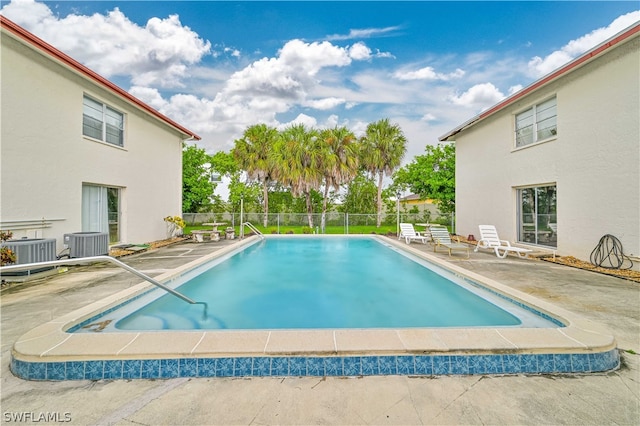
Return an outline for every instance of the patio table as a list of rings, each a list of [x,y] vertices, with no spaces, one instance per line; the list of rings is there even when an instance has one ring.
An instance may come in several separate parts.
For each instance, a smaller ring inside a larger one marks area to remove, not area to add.
[[[218,226],[222,226],[228,224],[225,222],[216,222],[212,223],[203,223],[202,225],[208,226],[212,226],[213,228],[212,230],[215,232],[219,232],[218,230]]]

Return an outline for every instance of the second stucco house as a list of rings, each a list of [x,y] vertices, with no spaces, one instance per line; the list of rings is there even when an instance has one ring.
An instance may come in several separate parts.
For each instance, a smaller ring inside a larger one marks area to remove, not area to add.
[[[4,17],[0,17],[2,32],[1,93],[1,229],[13,231],[14,238],[55,238],[60,251],[64,234],[85,231],[109,232],[110,244],[122,242],[143,243],[166,238],[166,224],[162,218],[171,215],[181,215],[182,167],[182,145],[185,140],[199,140],[196,134],[168,118],[70,57]]]
[[[638,267],[640,245],[640,24],[636,24],[442,136],[440,141],[454,141],[456,148],[456,203],[457,233],[478,235],[478,224],[495,224],[502,239],[587,260],[603,235],[610,234],[618,238],[623,245],[624,253],[632,258]]]

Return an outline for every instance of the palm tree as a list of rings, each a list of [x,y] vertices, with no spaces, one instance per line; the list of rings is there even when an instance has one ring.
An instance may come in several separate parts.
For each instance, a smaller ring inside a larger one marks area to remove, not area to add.
[[[242,138],[235,141],[235,145],[232,152],[240,168],[246,171],[248,179],[257,181],[261,183],[263,191],[263,208],[264,214],[263,225],[266,227],[268,223],[268,187],[270,183],[274,181],[274,169],[273,158],[270,154],[277,140],[278,132],[275,128],[270,127],[265,124],[259,124],[248,127],[245,131]]]
[[[390,124],[389,119],[385,118],[369,124],[367,127],[365,136],[361,140],[361,157],[362,167],[374,176],[378,176],[377,205],[377,227],[381,226],[382,196],[382,187],[384,175],[390,176],[397,167],[399,167],[406,151],[406,139],[399,125],[395,124]]]
[[[320,137],[323,144],[323,149],[324,153],[323,158],[322,170],[324,181],[324,189],[323,206],[321,222],[321,230],[325,230],[327,202],[329,190],[332,186],[335,190],[339,190],[341,185],[349,182],[355,177],[358,172],[358,147],[356,137],[350,130],[345,127],[336,127],[335,128],[323,130]]]
[[[296,197],[303,195],[305,196],[309,227],[313,228],[313,211],[311,199],[311,190],[319,188],[322,177],[321,168],[323,152],[317,131],[312,129],[308,130],[303,124],[289,126],[281,132],[278,148],[274,153],[277,157],[278,170],[277,179],[283,184],[290,187],[292,195]]]

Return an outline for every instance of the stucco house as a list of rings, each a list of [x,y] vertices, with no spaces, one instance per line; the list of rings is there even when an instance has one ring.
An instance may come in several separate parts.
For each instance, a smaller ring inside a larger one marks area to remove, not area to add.
[[[402,208],[408,211],[416,211],[416,209],[418,213],[423,213],[428,210],[432,218],[436,218],[439,215],[437,206],[432,199],[423,199],[420,195],[416,194],[411,194],[400,198],[399,202]]]
[[[13,231],[14,238],[56,238],[58,251],[63,248],[63,234],[87,231],[108,232],[110,243],[143,243],[166,238],[166,224],[162,218],[171,215],[181,215],[182,167],[182,143],[186,140],[200,140],[199,136],[155,110],[114,84],[6,18],[0,15],[2,56],[1,67],[1,186],[0,229]]]
[[[478,224],[492,224],[496,226],[502,239],[587,260],[603,235],[610,234],[620,239],[626,255],[630,256],[638,268],[640,249],[640,23],[638,23],[440,137],[440,141],[454,141],[456,149],[456,204],[457,234],[478,234]]]

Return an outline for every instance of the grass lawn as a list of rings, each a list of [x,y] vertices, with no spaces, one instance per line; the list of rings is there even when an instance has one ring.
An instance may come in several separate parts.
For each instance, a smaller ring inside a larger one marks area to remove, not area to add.
[[[382,224],[379,229],[374,225],[349,226],[348,233],[351,234],[371,234],[373,233],[386,235],[387,233],[396,235],[396,224],[386,225]],[[280,226],[279,230],[281,234],[304,234],[303,230],[309,231],[309,228],[304,226]],[[346,234],[345,226],[326,226],[325,231],[326,234]],[[278,226],[272,226],[264,227],[258,224],[253,225],[264,234],[274,234],[278,232]],[[184,227],[184,234],[189,234],[194,230],[211,229],[210,227],[201,225],[194,225]],[[239,233],[239,228],[237,225],[234,229],[237,236]],[[245,234],[250,233],[249,227],[245,227]],[[220,227],[220,230],[223,234],[225,227]]]

